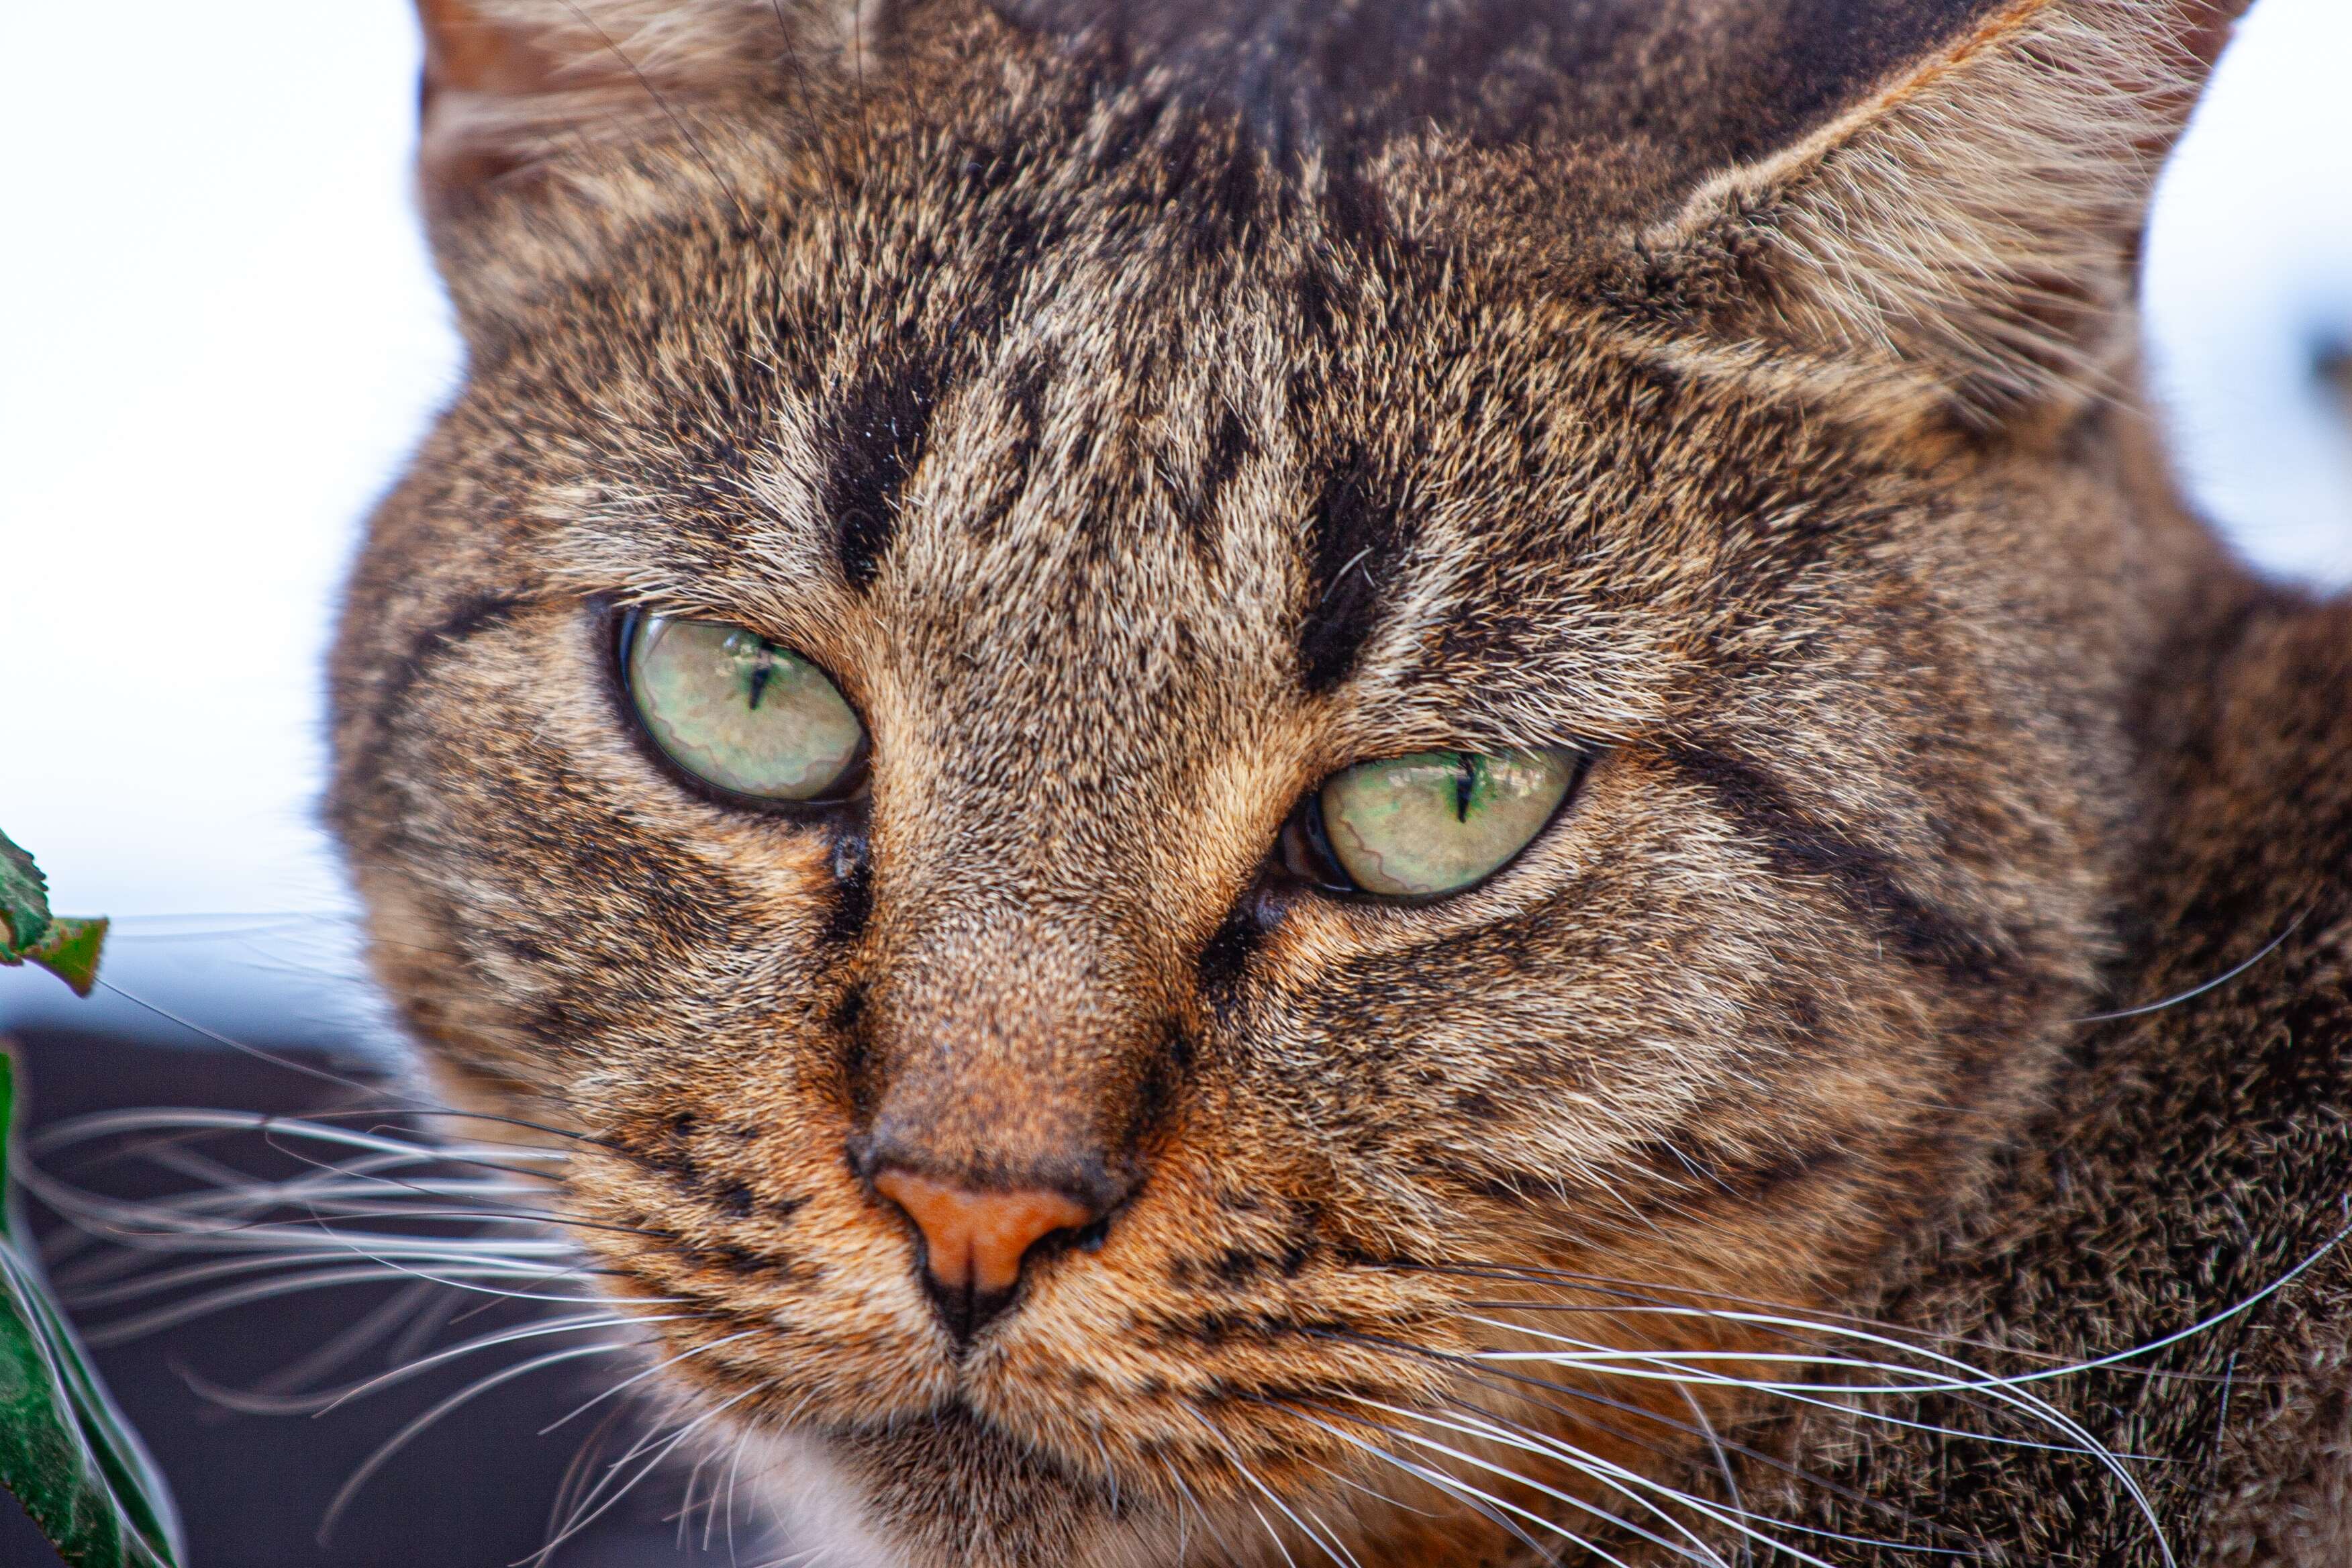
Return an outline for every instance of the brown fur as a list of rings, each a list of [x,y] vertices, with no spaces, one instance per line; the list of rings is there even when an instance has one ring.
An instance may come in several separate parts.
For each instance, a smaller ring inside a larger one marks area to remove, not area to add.
[[[1980,1539],[2017,1561],[2159,1562],[2157,1532],[2080,1459],[1828,1413],[1714,1382],[1464,1358],[1576,1339],[1769,1379],[1790,1337],[1734,1301],[2087,1359],[2242,1301],[2327,1239],[2343,1187],[2344,615],[2261,600],[2170,500],[2129,403],[2130,268],[2151,170],[2218,38],[2210,6],[2094,0],[2006,5],[1140,8],[483,3],[438,6],[424,149],[434,229],[472,351],[467,384],[376,521],[336,655],[337,821],[373,910],[377,963],[456,1094],[583,1133],[563,1188],[617,1294],[700,1311],[665,1328],[677,1397],[763,1441],[776,1506],[925,1564],[1266,1561],[1319,1548],[1382,1565],[1490,1563],[1639,1513],[1612,1484],[1509,1446],[1510,1433],[1844,1534]],[[2152,1484],[2165,1531],[2226,1562],[2322,1562],[2347,1449],[2332,1257],[2145,1376],[2108,1371],[2049,1389],[2117,1450],[2190,1457]],[[747,814],[683,790],[632,738],[610,677],[608,608],[632,604],[747,624],[832,670],[874,737],[871,805],[809,821]],[[1344,902],[1266,880],[1265,853],[1299,795],[1348,763],[1425,749],[1580,743],[1601,752],[1573,808],[1493,883],[1423,908]],[[1098,1243],[1032,1260],[1019,1305],[961,1355],[924,1300],[908,1230],[860,1175],[872,1146],[946,1180],[1067,1190],[1117,1205]],[[2102,1031],[2069,1021],[2226,968],[2301,911],[2290,941],[2235,986]]]

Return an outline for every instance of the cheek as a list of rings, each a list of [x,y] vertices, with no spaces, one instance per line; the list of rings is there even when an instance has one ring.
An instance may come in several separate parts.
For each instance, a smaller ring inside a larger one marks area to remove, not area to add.
[[[1350,942],[1345,914],[1318,913],[1270,936],[1253,1008],[1234,1026],[1234,1137],[1310,1151],[1343,1189],[1375,1193],[1405,1245],[1491,1247],[1496,1226],[1525,1227],[1529,1211],[1603,1226],[1653,1202],[1664,1213],[1705,1173],[1766,1172],[1827,1139],[1864,1152],[1912,1139],[1934,1098],[1904,1090],[1948,1080],[1955,1068],[1921,1024],[1934,997],[1924,981],[1888,962],[1821,889],[1785,883],[1702,809],[1673,813],[1643,803],[1675,794],[1661,787],[1610,789],[1635,772],[1626,767],[1599,786],[1560,845],[1542,845],[1545,893],[1523,908],[1420,946]]]
[[[404,714],[364,792],[371,820],[385,826],[353,845],[373,907],[387,977],[404,999],[439,993],[443,1008],[501,1014],[503,1025],[564,1051],[586,1037],[618,1032],[688,1038],[804,1005],[835,959],[827,938],[845,895],[835,835],[823,826],[728,810],[691,797],[653,768],[621,733],[602,692],[549,680],[530,712],[516,707],[520,647],[488,646],[451,665]],[[436,952],[437,966],[403,962],[403,947]]]

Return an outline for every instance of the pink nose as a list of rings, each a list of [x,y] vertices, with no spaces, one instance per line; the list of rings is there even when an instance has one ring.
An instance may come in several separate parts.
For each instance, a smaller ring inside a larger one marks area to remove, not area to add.
[[[894,1167],[874,1176],[874,1188],[908,1215],[924,1238],[926,1264],[935,1290],[958,1333],[968,1333],[1003,1305],[1020,1278],[1024,1258],[1038,1241],[1055,1232],[1085,1226],[1098,1217],[1097,1211],[1063,1193],[1034,1188],[983,1192]]]

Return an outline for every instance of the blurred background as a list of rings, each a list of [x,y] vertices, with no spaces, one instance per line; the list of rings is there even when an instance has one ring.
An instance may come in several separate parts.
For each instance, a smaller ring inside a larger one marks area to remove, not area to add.
[[[0,593],[9,678],[0,691],[0,826],[40,858],[64,911],[115,917],[104,991],[85,1004],[34,972],[0,970],[0,1032],[23,1041],[37,1118],[149,1101],[295,1110],[320,1103],[320,1084],[227,1049],[227,1039],[361,1076],[397,1070],[398,1040],[357,972],[348,894],[314,815],[323,764],[320,662],[359,521],[454,380],[458,354],[414,222],[407,184],[418,58],[408,0],[255,0],[203,7],[135,0],[116,5],[16,5],[0,11],[0,206],[14,241],[0,247]],[[2329,589],[2352,583],[2352,6],[2340,0],[2258,0],[2164,181],[2145,265],[2150,364],[2188,486],[2246,557],[2273,576]],[[576,1436],[534,1432],[578,1398],[578,1381],[503,1386],[385,1468],[326,1549],[312,1539],[330,1496],[377,1441],[467,1379],[456,1374],[314,1421],[232,1414],[192,1391],[194,1381],[264,1377],[369,1309],[350,1291],[242,1310],[106,1352],[120,1394],[175,1480],[201,1562],[269,1565],[507,1563],[536,1548]],[[554,1559],[568,1565],[676,1561],[699,1542],[660,1516],[678,1497],[657,1487]],[[0,1504],[0,1564],[39,1562],[40,1548]]]

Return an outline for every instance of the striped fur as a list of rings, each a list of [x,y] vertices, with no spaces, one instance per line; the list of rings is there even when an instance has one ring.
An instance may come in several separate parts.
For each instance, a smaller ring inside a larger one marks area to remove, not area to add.
[[[2317,1248],[2340,1168],[2345,741],[2341,614],[2264,601],[2170,498],[2130,391],[2130,264],[2153,169],[2218,42],[2217,14],[2189,2],[1683,4],[783,5],[435,2],[423,167],[436,242],[472,350],[466,384],[373,523],[335,657],[336,821],[372,910],[377,964],[453,1095],[580,1132],[563,1196],[620,1303],[680,1302],[664,1386],[752,1458],[779,1515],[877,1563],[1486,1564],[1589,1542],[1603,1561],[1733,1560],[1764,1532],[1836,1564],[1879,1560],[1844,1536],[1971,1542],[2041,1563],[2107,1529],[2084,1562],[2325,1562],[2345,1457],[2332,1261],[2195,1340],[2193,1376],[2132,1379],[2126,1419],[2096,1377],[1922,1386],[1936,1354],[2001,1379],[2121,1351],[2237,1303]],[[875,739],[871,807],[816,823],[748,815],[683,791],[634,742],[611,682],[610,613],[635,605],[751,625],[833,670]],[[1579,743],[1601,757],[1572,808],[1493,883],[1423,908],[1350,904],[1265,881],[1275,832],[1318,779],[1369,756]],[[909,1234],[844,1155],[887,1103],[966,1180],[1086,1167],[1126,1194],[1097,1247],[1039,1259],[1015,1310],[960,1357],[916,1284]],[[2075,1020],[2242,958],[2301,909],[2292,938],[2233,993],[2090,1036]],[[2231,1267],[2180,1272],[2180,1235],[2234,1236]],[[2297,1150],[2293,1200],[2248,1160],[2277,1138]],[[1909,1390],[1894,1425],[1822,1378]],[[2214,1356],[2263,1368],[2221,1407]],[[2149,1484],[2108,1451],[2184,1458]],[[1841,1363],[1789,1378],[1792,1344]]]

